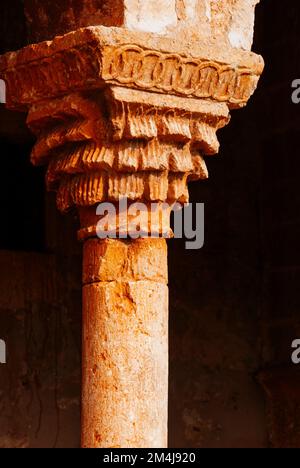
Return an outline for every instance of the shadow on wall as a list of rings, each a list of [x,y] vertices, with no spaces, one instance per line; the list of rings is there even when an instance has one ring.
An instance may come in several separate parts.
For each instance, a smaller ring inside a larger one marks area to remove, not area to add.
[[[209,181],[191,185],[191,202],[205,202],[205,247],[199,251],[187,251],[180,240],[169,241],[170,309],[170,378],[169,443],[171,447],[265,447],[269,445],[270,434],[279,428],[268,428],[263,391],[255,379],[257,371],[266,367],[287,366],[290,361],[290,342],[300,336],[299,317],[300,302],[298,292],[300,265],[298,242],[300,233],[299,210],[300,203],[298,186],[299,160],[297,151],[300,117],[300,109],[290,99],[292,79],[300,78],[298,42],[300,15],[299,1],[290,0],[288,11],[281,0],[264,0],[257,8],[255,49],[265,57],[267,67],[257,92],[246,109],[232,114],[232,124],[220,133],[221,155],[207,160],[210,173]],[[81,344],[81,265],[80,246],[76,241],[73,220],[62,219],[57,212],[52,198],[44,195],[43,173],[29,165],[30,140],[25,135],[24,119],[14,113],[11,122],[1,108],[1,151],[4,177],[0,188],[2,230],[0,244],[11,251],[0,251],[0,336],[5,340],[9,357],[7,364],[0,367],[0,447],[78,447],[80,438]],[[20,0],[4,0],[0,22],[0,51],[18,49],[25,43]]]

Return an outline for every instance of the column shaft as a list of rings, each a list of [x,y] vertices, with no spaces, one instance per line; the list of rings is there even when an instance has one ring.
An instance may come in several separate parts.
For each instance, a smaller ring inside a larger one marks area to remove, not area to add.
[[[168,376],[168,298],[167,275],[167,252],[166,241],[162,239],[142,239],[134,241],[106,240],[91,239],[85,242],[84,248],[83,299],[83,385],[82,408],[82,447],[162,448],[167,446]]]

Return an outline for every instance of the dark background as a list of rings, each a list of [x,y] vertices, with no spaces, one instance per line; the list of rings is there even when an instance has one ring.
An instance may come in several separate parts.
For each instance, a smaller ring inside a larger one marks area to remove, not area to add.
[[[291,82],[300,77],[300,0],[262,0],[256,11],[254,51],[264,56],[266,68],[255,95],[245,109],[232,112],[231,124],[219,133],[221,148],[219,156],[207,158],[210,180],[190,185],[191,202],[205,202],[205,247],[199,251],[187,251],[180,240],[169,241],[170,303],[170,386],[169,434],[171,447],[300,447],[300,367],[291,364],[291,342],[300,336],[300,215],[299,172],[300,106],[291,102]],[[81,247],[76,240],[77,221],[75,217],[63,217],[57,212],[53,195],[45,194],[42,170],[30,166],[29,157],[32,140],[26,129],[23,116],[9,112],[0,107],[1,168],[0,201],[1,214],[0,251],[0,337],[7,342],[9,364],[0,366],[0,447],[78,447],[80,442],[81,278]],[[2,0],[0,22],[0,53],[21,48],[28,40],[22,2],[18,0]]]

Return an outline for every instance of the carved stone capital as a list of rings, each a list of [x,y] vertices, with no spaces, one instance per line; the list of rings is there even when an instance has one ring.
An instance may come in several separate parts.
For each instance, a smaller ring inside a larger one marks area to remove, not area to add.
[[[30,46],[18,52],[8,54],[0,59],[0,72],[7,84],[8,107],[28,110],[28,125],[37,138],[31,157],[33,164],[47,164],[47,187],[57,192],[57,205],[63,212],[73,207],[79,208],[84,220],[82,233],[93,234],[95,223],[88,214],[98,202],[109,201],[115,203],[126,196],[130,202],[142,201],[149,205],[155,201],[159,206],[165,202],[170,205],[188,202],[187,181],[208,178],[204,157],[218,152],[217,130],[229,123],[229,108],[242,107],[254,91],[263,68],[262,58],[252,53],[236,49],[221,54],[216,47],[202,49],[199,43],[178,44],[173,39],[142,32],[130,32],[124,29],[99,26],[82,29],[56,38],[52,41]],[[164,221],[157,231],[165,233],[169,232],[169,221]],[[148,230],[146,220],[144,229]]]
[[[4,55],[0,61],[0,72],[7,83],[8,106],[16,108],[26,108],[36,102],[76,91],[102,89],[108,85],[117,85],[159,93],[213,100],[217,102],[226,102],[231,107],[239,107],[245,105],[255,89],[263,68],[263,61],[261,57],[251,52],[233,48],[228,48],[227,52],[218,52],[218,45],[211,42],[210,46],[201,47],[201,43],[189,41],[184,44],[178,44],[175,39],[149,33],[128,31],[121,28],[111,28],[97,26],[78,30],[45,42],[29,46],[19,51]]]
[[[269,439],[272,446],[278,448],[298,448],[300,440],[300,426],[299,422],[300,412],[300,379],[299,370],[294,366],[292,366],[265,369],[260,371],[257,378],[265,393],[266,407],[268,422]]]

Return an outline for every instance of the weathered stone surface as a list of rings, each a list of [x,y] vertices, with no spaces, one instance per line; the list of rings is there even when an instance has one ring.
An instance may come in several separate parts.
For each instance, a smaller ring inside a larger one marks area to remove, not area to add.
[[[84,276],[83,299],[85,304],[83,322],[83,396],[82,419],[82,447],[112,447],[117,448],[140,447],[167,447],[167,422],[168,404],[167,399],[168,375],[168,289],[166,284],[167,256],[165,240],[142,240],[129,242],[90,240],[85,243],[84,252]],[[161,272],[157,271],[160,264]]]
[[[253,37],[254,9],[259,0],[159,0],[146,0],[87,0],[51,0],[25,0],[25,8],[30,38],[32,42],[40,42],[82,27],[95,25],[114,26],[122,26],[129,30],[151,32],[160,35],[175,35],[185,41],[192,39],[199,41],[216,39],[223,48],[236,46],[250,51]]]
[[[294,366],[287,366],[285,367],[271,368],[260,371],[258,375],[258,380],[262,387],[265,393],[269,430],[269,436],[271,445],[276,448],[299,448],[300,438],[300,427],[299,423],[300,411],[300,406],[299,402],[300,394],[300,379],[299,370]]]
[[[80,94],[73,94],[59,100],[33,106],[28,117],[28,124],[38,138],[32,153],[32,163],[37,164],[49,163],[47,178],[48,189],[57,190],[58,205],[62,212],[74,206],[81,207],[91,206],[103,201],[117,202],[120,198],[125,197],[132,201],[183,203],[188,201],[187,180],[207,179],[207,169],[201,154],[215,154],[219,147],[216,131],[228,122],[228,111],[225,104],[212,105],[203,101],[167,96],[160,102],[159,96],[134,90],[129,91],[122,88],[113,88],[106,96],[106,100],[99,100],[97,95],[88,99]]]
[[[261,57],[251,52],[236,48],[223,48],[214,40],[204,44],[194,40],[180,42],[176,39],[143,32],[133,32],[117,28],[107,28],[98,26],[82,29],[57,38],[52,41],[29,46],[16,53],[9,53],[0,58],[0,73],[7,83],[7,100],[10,107],[25,107],[44,98],[52,98],[64,93],[76,90],[100,89],[109,84],[114,84],[151,91],[188,97],[205,98],[228,103],[231,107],[239,107],[245,105],[255,89],[263,68],[263,61]]]
[[[62,212],[74,207],[90,207],[104,201],[116,202],[125,196],[132,201],[179,203],[188,202],[187,182],[208,177],[203,157],[218,152],[219,145],[215,132],[229,122],[228,107],[238,107],[244,105],[254,90],[263,67],[261,58],[249,52],[233,49],[229,53],[224,49],[219,50],[214,44],[184,43],[179,45],[174,39],[147,33],[126,31],[120,28],[93,27],[68,34],[49,42],[27,47],[18,53],[8,54],[0,60],[0,68],[8,86],[8,105],[12,107],[24,106],[29,108],[28,124],[38,138],[32,154],[34,164],[49,164],[47,176],[48,188],[56,190],[58,206]]]
[[[162,239],[138,239],[132,242],[127,240],[117,240],[107,239],[99,242],[99,239],[91,239],[84,243],[83,268],[83,285],[100,282],[123,281],[138,281],[147,280],[155,282],[167,283],[168,279],[167,260],[167,248],[166,241]]]

